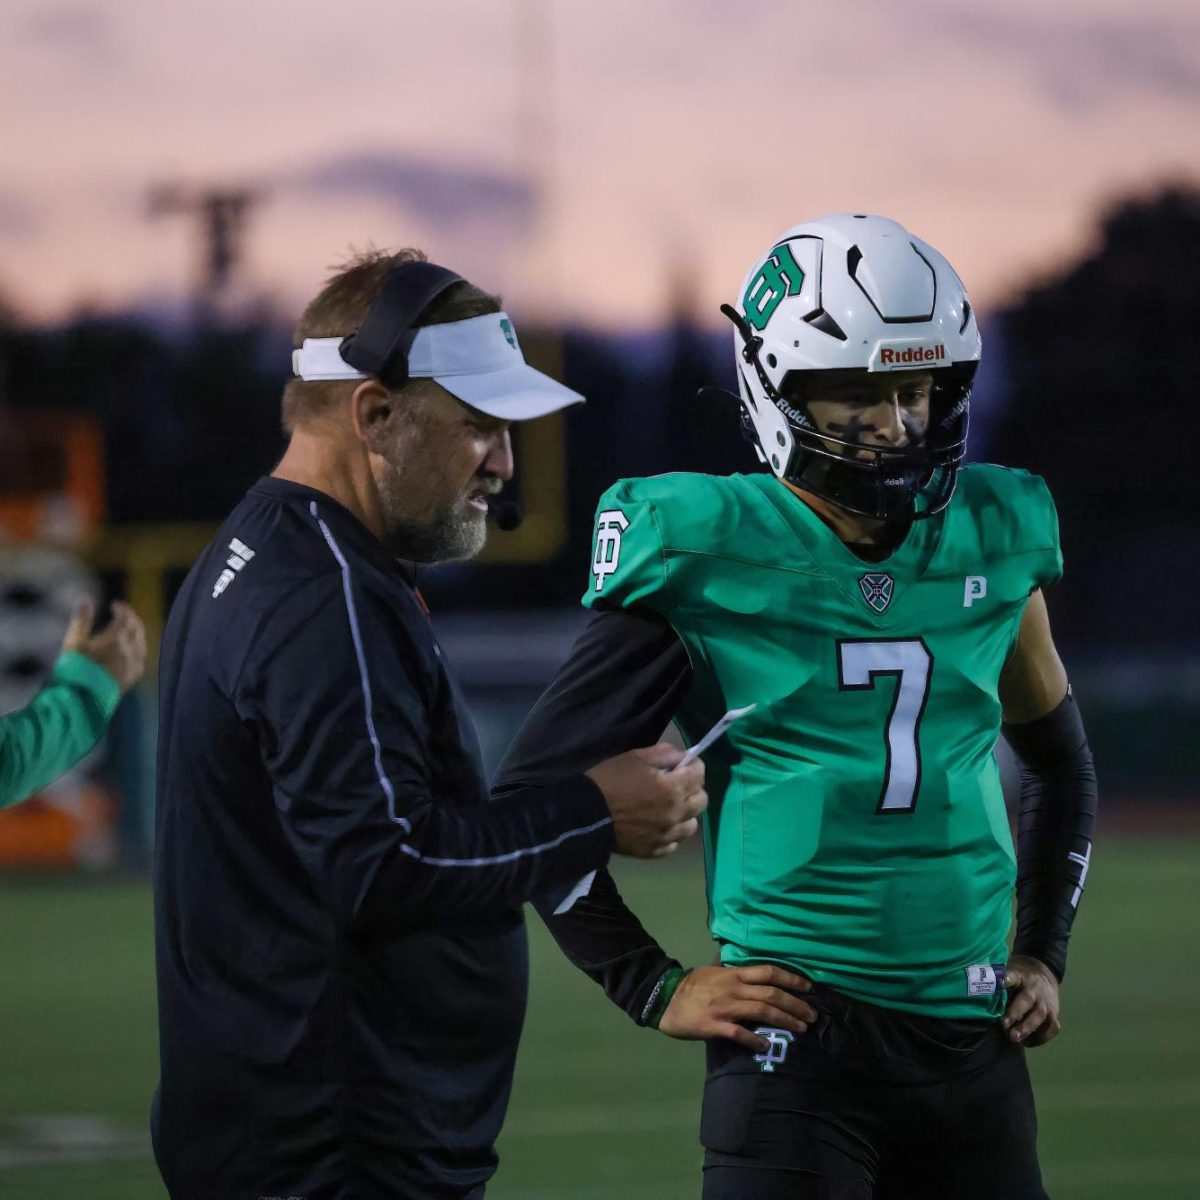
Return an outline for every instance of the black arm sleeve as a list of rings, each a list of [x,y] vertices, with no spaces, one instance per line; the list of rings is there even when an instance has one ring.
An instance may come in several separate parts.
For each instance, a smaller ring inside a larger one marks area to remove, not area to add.
[[[519,788],[547,785],[620,753],[656,742],[691,686],[692,674],[686,651],[670,624],[650,611],[602,610],[588,623],[562,668],[530,714],[497,771],[492,795],[502,797]],[[578,899],[569,911],[556,917],[551,901],[534,900],[539,913],[567,958],[603,987],[608,997],[643,1025],[657,984],[669,967],[677,966],[625,905],[609,872],[600,870],[588,895]]]
[[[1033,722],[1003,726],[1002,733],[1021,763],[1021,787],[1018,829],[1017,928],[1013,953],[1035,957],[1046,964],[1060,981],[1064,978],[1069,937],[1088,874],[1098,791],[1091,752],[1074,695],[1070,692],[1052,712]]]
[[[487,802],[486,785],[471,768],[467,750],[449,745],[445,754],[465,764],[454,778],[432,768],[434,741],[448,745],[458,733],[434,717],[437,685],[393,601],[356,582],[346,588],[337,575],[319,578],[279,599],[236,688],[239,712],[257,732],[282,832],[339,922],[349,922],[370,911],[400,922],[446,913],[475,914],[521,904],[558,881],[575,879],[606,862],[613,845],[611,818],[600,790],[579,772],[565,774],[548,787],[521,789],[500,802]]]

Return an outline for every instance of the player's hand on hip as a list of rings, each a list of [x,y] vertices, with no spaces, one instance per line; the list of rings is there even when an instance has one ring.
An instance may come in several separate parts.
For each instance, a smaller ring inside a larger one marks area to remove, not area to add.
[[[644,858],[659,858],[674,852],[680,843],[697,833],[699,815],[707,807],[707,795],[704,790],[704,765],[699,759],[679,768],[683,752],[664,743],[650,748],[632,751],[604,761],[586,773],[600,787],[612,816],[617,853]]]
[[[1011,1041],[1029,1046],[1040,1046],[1054,1038],[1061,1030],[1059,1015],[1059,984],[1051,970],[1039,960],[1026,956],[1013,956],[1006,965],[1005,986],[1008,991],[1008,1000],[1004,1024]]]
[[[693,969],[680,982],[659,1023],[658,1030],[676,1038],[693,1040],[698,1039],[726,1038],[757,1052],[769,1050],[768,1043],[744,1026],[763,1025],[803,1034],[817,1019],[817,1011],[801,996],[811,990],[813,984],[806,978],[774,965],[757,964],[738,967],[705,966]]]
[[[91,601],[83,603],[73,616],[62,646],[63,652],[72,651],[81,653],[92,659],[112,675],[124,693],[136,684],[144,672],[146,657],[146,642],[144,625],[133,609],[125,602],[115,601],[111,604],[112,619],[104,629],[93,634],[91,629],[95,616],[95,606]]]

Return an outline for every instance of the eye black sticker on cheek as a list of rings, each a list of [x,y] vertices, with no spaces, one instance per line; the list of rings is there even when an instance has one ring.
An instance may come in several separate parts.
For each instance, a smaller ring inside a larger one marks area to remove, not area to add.
[[[830,421],[826,425],[827,431],[840,437],[845,441],[857,444],[861,442],[865,434],[877,432],[877,426],[873,423],[864,421],[860,415],[854,413],[846,423]]]
[[[919,444],[925,440],[927,424],[914,414],[907,412],[902,412],[901,416],[902,424],[911,443]]]

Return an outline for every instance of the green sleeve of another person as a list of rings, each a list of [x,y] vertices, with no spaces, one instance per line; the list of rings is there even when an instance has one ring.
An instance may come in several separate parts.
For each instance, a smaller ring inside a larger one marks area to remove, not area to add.
[[[109,672],[85,655],[69,651],[59,658],[47,684],[26,707],[0,718],[0,809],[26,799],[77,763],[99,742],[121,698],[120,686]]]

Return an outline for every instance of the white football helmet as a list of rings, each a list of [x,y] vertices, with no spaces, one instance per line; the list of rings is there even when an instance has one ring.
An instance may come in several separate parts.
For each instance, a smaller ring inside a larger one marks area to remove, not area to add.
[[[790,228],[744,277],[739,307],[721,306],[737,327],[735,342],[744,429],[776,476],[862,515],[892,520],[911,520],[933,515],[948,505],[965,452],[970,388],[981,353],[976,316],[957,274],[942,255],[895,222],[878,216],[838,214]],[[805,408],[805,374],[847,367],[876,372],[922,369],[932,372],[934,386],[929,425],[922,443],[889,450],[819,435]]]

